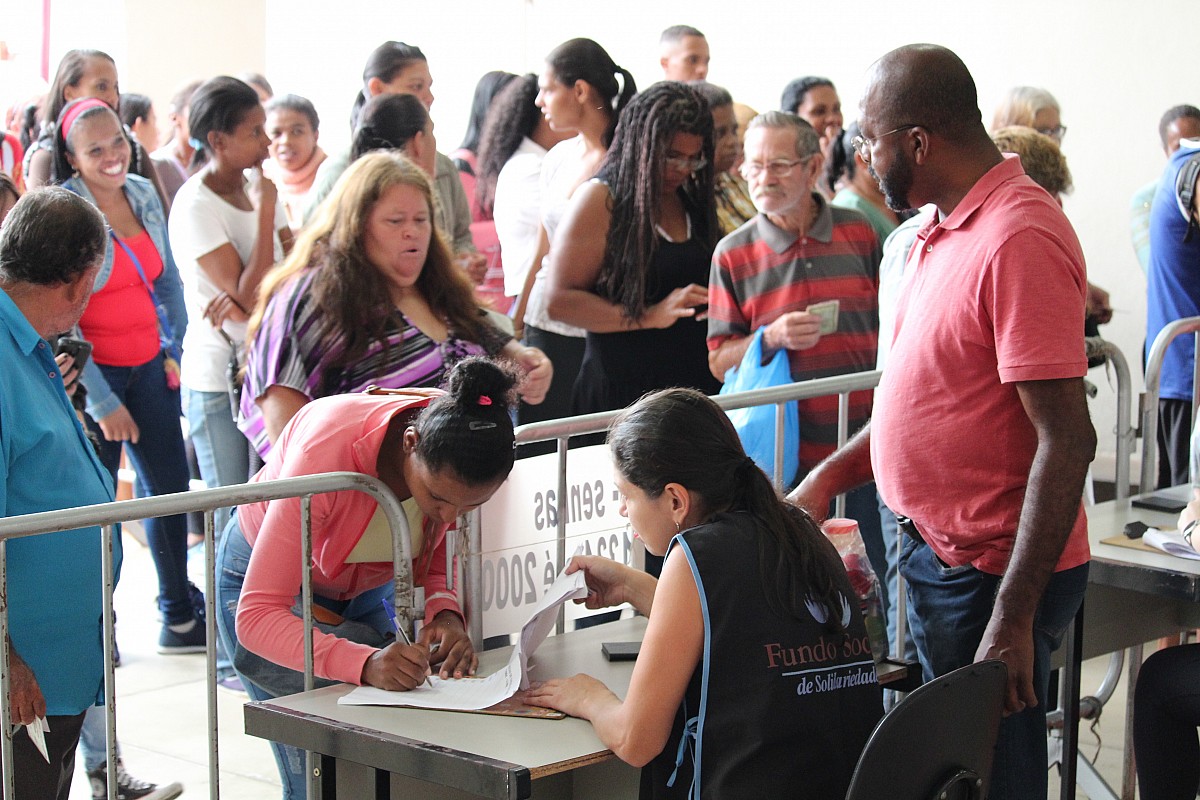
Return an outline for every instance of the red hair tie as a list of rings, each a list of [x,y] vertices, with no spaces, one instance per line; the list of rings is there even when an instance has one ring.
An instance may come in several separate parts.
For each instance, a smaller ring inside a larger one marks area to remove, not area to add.
[[[60,129],[64,140],[66,140],[75,121],[85,112],[94,108],[101,107],[112,110],[105,102],[96,98],[85,98],[73,102],[65,109],[61,117]]]
[[[477,403],[482,406],[492,406],[492,399],[485,395],[481,395]]]

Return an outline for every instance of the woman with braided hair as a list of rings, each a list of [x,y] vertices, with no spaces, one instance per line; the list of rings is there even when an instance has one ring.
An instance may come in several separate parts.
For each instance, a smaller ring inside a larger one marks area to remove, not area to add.
[[[720,388],[707,366],[705,311],[710,263],[717,230],[713,184],[713,123],[708,104],[695,89],[679,82],[659,82],[637,96],[622,116],[613,143],[597,177],[576,191],[550,254],[549,307],[551,317],[587,330],[585,353],[574,391],[574,413],[586,413],[623,408],[648,391],[675,386],[691,387],[712,395]]]
[[[576,556],[567,571],[584,571],[589,594],[581,602],[593,609],[629,602],[649,619],[624,702],[593,677],[578,675],[531,686],[524,700],[591,721],[600,740],[625,762],[643,767],[642,798],[702,798],[794,797],[809,800],[842,800],[859,755],[883,708],[862,616],[839,556],[808,515],[783,501],[763,472],[746,456],[732,423],[715,403],[692,389],[670,389],[645,396],[615,419],[608,438],[622,513],[650,552],[667,556],[660,580],[603,557]]]

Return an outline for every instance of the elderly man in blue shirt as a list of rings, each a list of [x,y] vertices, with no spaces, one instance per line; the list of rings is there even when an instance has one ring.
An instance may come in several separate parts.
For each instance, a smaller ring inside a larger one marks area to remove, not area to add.
[[[99,461],[76,416],[66,392],[61,371],[76,372],[69,359],[56,360],[47,338],[72,330],[86,307],[105,248],[106,227],[100,213],[83,199],[61,188],[32,191],[15,205],[0,231],[0,364],[4,364],[0,392],[0,516],[7,517],[110,501],[113,496],[110,476]],[[67,798],[71,784],[76,743],[86,710],[103,699],[102,571],[99,527],[15,539],[8,544],[8,589],[11,647],[11,711],[14,724],[28,724],[46,715],[48,763],[22,732],[13,738],[17,798]]]

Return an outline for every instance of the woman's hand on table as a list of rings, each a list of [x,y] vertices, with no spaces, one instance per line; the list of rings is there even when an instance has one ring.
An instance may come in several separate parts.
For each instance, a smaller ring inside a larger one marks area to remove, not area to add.
[[[408,645],[401,642],[396,642],[372,654],[364,665],[362,673],[362,684],[392,691],[409,691],[424,682],[430,671],[429,664],[429,648],[422,645]]]
[[[1178,530],[1182,532],[1188,524],[1200,518],[1200,498],[1194,495],[1192,499],[1181,513],[1178,522]]]
[[[418,646],[423,645],[429,648],[432,654],[429,662],[435,665],[440,664],[439,676],[444,679],[469,677],[475,674],[478,663],[478,657],[466,632],[461,617],[449,610],[439,613],[430,624],[423,627],[418,638]]]
[[[575,717],[591,719],[595,716],[598,705],[607,702],[619,704],[619,700],[603,683],[588,675],[578,674],[570,678],[559,678],[531,684],[529,688],[518,696],[525,704],[554,709]]]

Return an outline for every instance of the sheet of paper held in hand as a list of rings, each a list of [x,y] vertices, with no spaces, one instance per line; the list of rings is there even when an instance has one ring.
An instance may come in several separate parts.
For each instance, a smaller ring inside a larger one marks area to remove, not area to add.
[[[340,698],[337,703],[347,705],[377,705],[406,706],[431,709],[469,711],[487,708],[510,697],[518,690],[528,688],[528,673],[529,659],[554,626],[559,608],[568,600],[586,597],[587,591],[583,571],[568,575],[560,574],[541,600],[528,620],[522,627],[519,639],[507,664],[500,671],[481,679],[443,679],[435,675],[430,678],[432,686],[422,685],[405,692],[383,690],[375,687],[361,686]]]
[[[1142,537],[1142,541],[1146,544],[1174,556],[1194,560],[1200,560],[1200,553],[1176,530],[1167,530],[1155,528],[1148,528]]]

